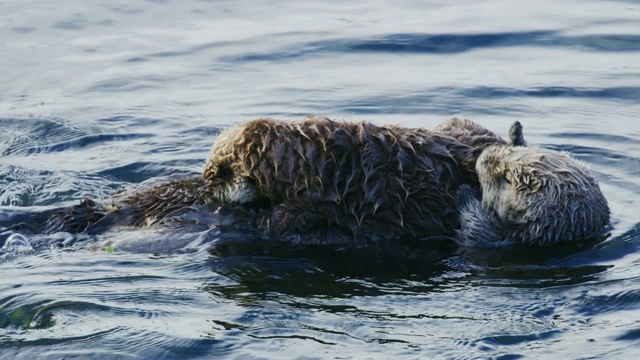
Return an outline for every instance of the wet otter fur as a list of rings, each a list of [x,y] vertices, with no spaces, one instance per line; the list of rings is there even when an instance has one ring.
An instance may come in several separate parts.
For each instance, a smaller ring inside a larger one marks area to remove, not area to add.
[[[337,228],[357,238],[361,235],[385,238],[447,236],[453,231],[459,243],[466,246],[490,246],[516,243],[534,245],[576,241],[601,235],[609,220],[609,209],[596,181],[585,166],[568,155],[526,146],[522,125],[515,121],[509,131],[509,143],[475,122],[455,118],[447,120],[432,131],[361,123],[337,122],[322,118],[311,117],[301,122],[287,122],[270,119],[259,119],[241,124],[221,134],[213,149],[204,174],[215,198],[228,203],[247,203],[264,197],[274,208],[258,221],[272,235],[303,242],[302,235],[315,228]],[[454,213],[458,215],[454,221],[450,216]]]
[[[492,145],[506,145],[513,144],[506,141],[491,131],[476,122],[466,119],[462,119],[454,117],[444,121],[433,129],[434,132],[440,134],[452,137],[458,141],[447,144],[448,150],[452,153],[465,177],[464,182],[474,187],[478,186],[478,178],[476,172],[476,163],[483,150]]]
[[[143,184],[133,189],[121,192],[104,202],[86,199],[71,207],[50,211],[34,221],[37,233],[71,232],[100,233],[114,226],[148,227],[158,225],[197,225],[205,229],[223,226],[249,230],[260,228],[272,236],[296,244],[356,244],[369,239],[454,237],[462,246],[478,247],[513,244],[542,245],[560,242],[575,242],[600,236],[609,221],[609,208],[594,177],[583,164],[567,155],[533,147],[526,147],[521,123],[516,122],[510,127],[509,143],[473,121],[452,118],[431,130],[334,121],[324,118],[311,117],[299,122],[258,119],[241,124],[221,133],[214,145],[203,176]]]
[[[478,159],[476,166],[482,194],[468,186],[461,187],[458,197],[460,205],[460,227],[457,238],[460,243],[467,246],[491,246],[512,244],[541,245],[564,242],[574,242],[601,237],[610,219],[610,210],[595,178],[584,164],[572,158],[568,154],[555,152],[535,147],[493,145],[486,148]],[[526,144],[522,132],[522,125],[516,121],[509,132],[513,143],[522,145]]]
[[[226,225],[252,227],[256,216],[256,209],[236,206],[221,206],[213,197],[201,176],[195,176],[165,181],[153,181],[153,184],[143,183],[134,188],[118,192],[105,202],[86,198],[77,205],[47,212],[46,219],[37,231],[41,233],[52,233],[61,231],[73,233],[100,233],[114,226],[147,227],[162,225],[198,224],[206,227],[211,225],[222,226]]]
[[[452,236],[458,226],[456,193],[459,186],[468,181],[476,183],[475,162],[482,148],[492,144],[507,144],[504,140],[473,122],[454,119],[434,131],[389,125],[379,126],[365,122],[342,122],[316,117],[310,117],[297,123],[263,118],[243,123],[221,133],[215,143],[204,171],[204,178],[209,183],[215,198],[225,203],[246,203],[265,198],[273,207],[271,212],[259,220],[261,227],[274,236],[296,242],[305,241],[301,235],[318,228],[335,228],[351,235],[356,241],[364,237],[377,238]]]

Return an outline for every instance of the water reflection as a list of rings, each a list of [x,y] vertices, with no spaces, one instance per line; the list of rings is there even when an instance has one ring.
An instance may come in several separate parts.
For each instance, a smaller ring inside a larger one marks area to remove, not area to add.
[[[213,272],[224,275],[238,282],[232,286],[209,284],[205,288],[216,295],[246,301],[248,296],[259,298],[268,294],[279,294],[298,297],[345,298],[356,296],[405,295],[450,291],[459,291],[472,286],[504,286],[520,288],[541,288],[586,283],[600,278],[612,265],[593,263],[600,260],[598,249],[592,249],[593,244],[583,244],[579,246],[563,246],[534,249],[529,247],[501,249],[457,249],[445,242],[438,244],[413,244],[409,246],[385,246],[380,248],[354,249],[339,249],[328,247],[300,249],[271,249],[268,254],[260,253],[254,255],[213,257],[208,262]]]

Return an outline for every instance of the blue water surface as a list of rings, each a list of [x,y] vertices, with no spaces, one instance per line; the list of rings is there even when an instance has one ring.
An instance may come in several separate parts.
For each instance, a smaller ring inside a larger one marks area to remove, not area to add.
[[[321,359],[410,358],[475,359],[494,358],[633,359],[640,349],[640,112],[640,4],[636,1],[571,0],[565,1],[379,1],[160,0],[140,1],[41,1],[0,1],[0,224],[48,209],[75,204],[84,197],[105,198],[115,191],[158,177],[200,173],[209,150],[220,130],[238,121],[264,116],[295,120],[312,113],[339,119],[431,127],[450,116],[468,117],[505,136],[511,121],[522,122],[529,143],[572,154],[592,167],[611,206],[613,221],[610,238],[595,246],[570,252],[465,251],[446,249],[416,254],[335,253],[215,256],[198,238],[161,234],[152,229],[124,229],[100,235],[58,233],[28,237],[32,249],[22,246],[4,252],[0,264],[0,359],[81,359],[288,358]],[[104,242],[119,244],[114,251],[105,251]]]

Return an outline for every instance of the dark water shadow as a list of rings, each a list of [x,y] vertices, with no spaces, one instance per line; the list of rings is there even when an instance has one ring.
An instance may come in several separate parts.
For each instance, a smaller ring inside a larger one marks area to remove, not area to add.
[[[392,294],[421,294],[480,286],[523,288],[543,288],[582,284],[601,279],[613,265],[616,256],[622,257],[636,251],[640,241],[638,230],[633,230],[624,235],[602,242],[606,237],[578,245],[562,245],[539,248],[517,246],[491,249],[460,249],[447,241],[424,244],[397,244],[363,249],[323,247],[291,248],[275,247],[265,252],[263,248],[251,255],[216,256],[211,258],[208,264],[213,272],[226,276],[238,283],[234,286],[211,284],[204,286],[208,291],[219,296],[245,301],[249,299],[258,300],[273,294],[281,294],[299,297],[329,297],[376,296]],[[628,243],[629,238],[633,238],[633,246]],[[610,254],[603,257],[603,252]]]
[[[311,296],[333,297],[370,296],[394,293],[414,293],[435,291],[441,284],[430,283],[430,279],[443,273],[450,269],[443,261],[450,256],[455,249],[450,244],[440,243],[420,246],[389,245],[378,247],[354,248],[327,246],[314,246],[293,248],[284,246],[272,247],[267,251],[254,255],[236,255],[210,258],[209,265],[213,272],[224,275],[238,282],[239,287],[233,287],[210,285],[207,289],[225,297],[234,297],[239,288],[261,297],[260,294],[275,293],[304,297]]]
[[[488,249],[458,248],[449,241],[405,241],[371,242],[367,246],[351,247],[329,245],[300,247],[275,241],[248,227],[221,226],[210,228],[206,223],[197,222],[195,227],[168,227],[160,231],[127,228],[108,230],[105,237],[118,237],[133,244],[124,251],[140,252],[146,244],[151,253],[167,248],[167,254],[184,252],[181,248],[197,240],[201,250],[207,249],[212,255],[207,262],[212,271],[236,281],[237,286],[206,285],[207,290],[224,297],[233,297],[240,293],[251,293],[255,298],[271,293],[285,294],[302,297],[311,296],[331,297],[376,296],[387,294],[415,294],[450,290],[454,287],[480,285],[542,288],[555,286],[580,284],[598,279],[610,268],[615,260],[637,251],[640,246],[640,224],[620,236],[601,242],[602,239],[576,245],[561,245],[538,248],[514,246]],[[0,208],[0,244],[15,232],[26,233],[32,223],[41,223],[59,209],[51,207]],[[81,233],[76,235],[53,237],[38,234],[38,248],[86,246],[97,238]]]
[[[570,285],[576,285],[601,281],[606,278],[607,271],[615,267],[617,261],[640,250],[640,223],[623,234],[612,238],[605,236],[590,243],[586,243],[575,246],[557,246],[533,249],[521,248],[505,248],[498,251],[478,251],[468,252],[461,258],[455,258],[447,263],[452,266],[464,269],[470,267],[479,270],[471,277],[478,280],[477,285],[503,286],[523,288],[543,288]]]

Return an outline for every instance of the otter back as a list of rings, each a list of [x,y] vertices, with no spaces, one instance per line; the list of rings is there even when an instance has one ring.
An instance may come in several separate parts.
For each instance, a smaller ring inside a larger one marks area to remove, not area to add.
[[[456,160],[449,150],[449,146],[465,147],[455,138],[423,129],[410,129],[397,126],[379,126],[364,122],[354,123],[333,121],[323,118],[310,117],[300,122],[288,122],[269,119],[258,119],[240,125],[220,135],[221,140],[215,143],[205,171],[205,177],[221,200],[229,199],[230,183],[254,184],[256,193],[251,198],[267,198],[273,206],[273,210],[261,223],[274,235],[286,236],[291,233],[299,233],[320,227],[336,227],[355,234],[373,234],[383,237],[453,235],[457,224],[455,192],[464,179]]]

